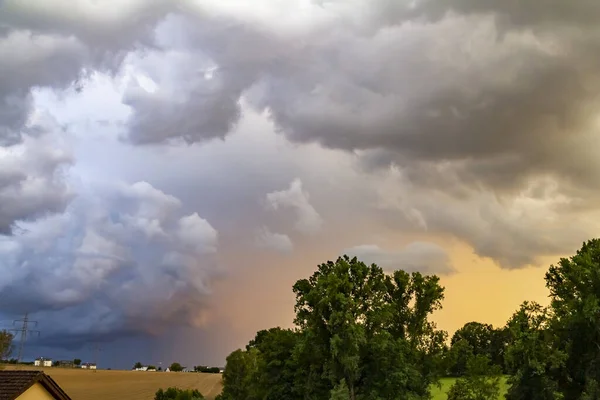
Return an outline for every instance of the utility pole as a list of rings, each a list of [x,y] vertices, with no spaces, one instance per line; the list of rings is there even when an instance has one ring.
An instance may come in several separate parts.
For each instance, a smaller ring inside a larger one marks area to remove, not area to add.
[[[102,350],[98,343],[95,343],[92,348],[92,349],[94,353],[93,357],[93,361],[96,367],[97,368],[92,371],[96,372],[97,370],[98,365],[97,364],[98,352]]]
[[[20,339],[18,355],[18,363],[20,363],[22,359],[24,345],[27,337],[28,333],[32,333],[40,335],[40,330],[33,330],[29,329],[29,324],[33,324],[34,327],[37,326],[38,321],[31,321],[28,317],[28,313],[25,313],[24,318],[13,321],[13,326],[18,322],[22,323],[21,328],[14,328],[9,330],[20,334]]]

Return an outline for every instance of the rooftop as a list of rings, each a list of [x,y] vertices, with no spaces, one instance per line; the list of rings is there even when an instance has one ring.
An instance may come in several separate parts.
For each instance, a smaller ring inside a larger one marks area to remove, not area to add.
[[[14,400],[32,386],[36,383],[40,384],[55,398],[59,400],[71,400],[69,396],[64,392],[52,378],[41,371],[19,370],[0,370],[0,400]]]

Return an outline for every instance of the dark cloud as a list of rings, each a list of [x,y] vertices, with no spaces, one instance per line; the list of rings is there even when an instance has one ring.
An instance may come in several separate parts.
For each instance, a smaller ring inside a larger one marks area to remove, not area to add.
[[[103,188],[87,194],[81,193],[65,212],[32,222],[19,224],[19,233],[12,236],[4,236],[0,242],[1,262],[0,292],[3,296],[2,311],[34,313],[44,311],[44,317],[61,323],[50,324],[47,334],[51,336],[52,330],[67,336],[105,335],[157,333],[172,323],[193,325],[201,323],[212,280],[221,274],[215,256],[217,249],[217,233],[210,224],[195,213],[183,215],[180,201],[143,182],[134,184]]]
[[[170,23],[179,20],[177,33],[165,36],[178,50],[199,56],[201,68],[194,72],[188,67],[178,67],[184,74],[187,90],[211,96],[184,97],[181,104],[174,95],[159,113],[153,103],[130,103],[134,111],[129,139],[135,143],[160,142],[177,138],[190,142],[225,136],[239,118],[239,103],[242,97],[259,110],[266,112],[289,140],[357,153],[367,171],[397,165],[413,191],[432,191],[431,196],[444,202],[464,201],[473,207],[495,211],[456,219],[451,215],[463,213],[460,202],[442,218],[437,204],[424,211],[427,202],[415,203],[395,217],[410,215],[410,220],[435,232],[456,236],[472,244],[480,255],[492,257],[506,267],[524,266],[535,261],[539,255],[555,254],[573,245],[566,235],[558,234],[556,239],[539,239],[538,231],[528,230],[528,240],[514,240],[523,235],[503,217],[514,200],[528,193],[535,180],[552,180],[554,195],[569,198],[548,211],[554,216],[559,207],[566,218],[577,219],[581,210],[596,210],[600,164],[593,150],[598,144],[598,98],[600,63],[595,55],[600,44],[600,30],[590,23],[600,7],[589,2],[567,3],[549,1],[534,5],[490,1],[392,2],[383,0],[370,3],[325,2],[305,15],[294,16],[245,11],[212,4],[188,8],[184,17],[175,17]],[[491,229],[498,235],[508,235],[504,245],[497,243],[479,230]],[[197,111],[180,127],[176,122],[189,108]],[[477,203],[488,200],[488,192],[500,202],[495,206]],[[578,240],[588,232],[587,227],[573,234]],[[146,93],[148,99],[160,96]],[[441,190],[446,196],[434,195]]]
[[[505,22],[517,27],[546,26],[554,27],[558,25],[571,25],[581,27],[595,27],[597,20],[600,16],[600,4],[591,0],[582,0],[566,3],[559,0],[545,0],[527,3],[512,1],[503,2],[491,0],[478,1],[474,0],[449,0],[443,1],[423,0],[415,3],[415,7],[404,9],[405,18],[414,18],[420,16],[426,16],[432,19],[442,18],[447,12],[452,11],[465,14],[474,14],[491,13],[504,17]]]
[[[327,24],[306,24],[305,29],[280,29],[235,15],[202,10],[178,21],[185,40],[178,40],[178,45],[213,62],[214,73],[209,80],[201,69],[193,70],[188,63],[179,64],[187,90],[179,90],[179,97],[167,93],[137,94],[126,98],[134,109],[129,137],[135,143],[157,142],[179,137],[189,142],[224,136],[239,118],[239,98],[245,94],[256,106],[266,109],[285,135],[296,142],[315,142],[337,149],[385,151],[377,163],[386,165],[392,162],[412,172],[416,183],[430,167],[446,162],[464,185],[477,185],[496,191],[519,190],[535,176],[549,174],[562,181],[577,180],[581,184],[596,185],[598,161],[594,154],[584,151],[595,138],[598,81],[596,77],[600,64],[593,55],[600,42],[599,34],[592,25],[583,30],[569,29],[576,19],[597,11],[592,4],[567,6],[550,1],[554,11],[540,12],[541,18],[528,6],[505,5],[494,8],[497,2],[417,2],[416,8],[399,7],[395,13],[387,11],[392,3],[380,1],[377,8],[351,24],[345,14]],[[502,30],[496,17],[501,14],[511,15],[521,25],[537,26],[536,30],[516,29]],[[433,24],[411,19],[424,14],[438,15]],[[175,123],[184,114],[193,116],[184,125]],[[398,18],[393,24],[384,17],[397,14]],[[329,11],[341,11],[335,1]],[[171,99],[164,103],[160,94],[165,94]]]
[[[435,1],[398,2],[392,0],[307,2],[257,0],[253,2],[139,0],[96,2],[53,1],[52,7],[34,0],[0,0],[0,77],[0,111],[0,290],[4,312],[31,312],[49,327],[46,345],[69,347],[86,342],[154,334],[172,325],[200,324],[206,317],[212,281],[219,276],[215,229],[226,232],[227,250],[236,256],[260,248],[293,256],[317,245],[344,248],[349,243],[373,243],[367,233],[384,225],[407,234],[449,236],[468,243],[479,256],[492,258],[507,269],[538,263],[541,256],[567,253],[597,230],[599,172],[597,120],[600,31],[595,25],[600,7],[593,2]],[[444,250],[426,241],[400,249],[367,245],[347,250],[386,267],[442,273],[454,271]],[[45,120],[39,90],[52,92],[58,121]],[[99,189],[94,182],[96,177],[152,182]],[[104,77],[103,89],[88,95],[99,75]],[[274,138],[270,121],[281,135]],[[113,142],[111,134],[129,143]],[[162,147],[128,145],[171,144]]]
[[[105,2],[101,4],[63,1],[54,2],[51,7],[46,4],[28,0],[24,1],[8,0],[0,3],[0,55],[0,75],[11,79],[1,79],[0,84],[0,145],[16,144],[21,140],[22,130],[32,110],[30,95],[31,89],[38,87],[67,88],[91,73],[98,71],[116,73],[129,51],[142,46],[152,46],[157,22],[176,9],[176,2],[158,0],[146,1]],[[115,6],[120,10],[115,12]]]

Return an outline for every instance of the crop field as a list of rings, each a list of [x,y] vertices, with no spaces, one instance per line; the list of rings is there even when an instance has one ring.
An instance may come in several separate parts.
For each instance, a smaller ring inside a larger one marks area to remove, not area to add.
[[[156,391],[160,388],[166,388],[170,386],[174,386],[184,389],[197,389],[209,400],[213,399],[222,391],[221,374],[188,373],[127,371],[111,371],[103,370],[93,371],[78,369],[19,367],[23,369],[42,369],[55,380],[70,395],[73,400],[152,400]],[[456,378],[442,378],[441,387],[433,386],[432,391],[433,400],[446,400],[448,391],[454,382]],[[506,379],[501,379],[501,393],[499,400],[503,399],[507,389]],[[5,368],[15,368],[10,365]]]
[[[99,370],[95,372],[90,370],[53,368],[25,367],[19,367],[23,369],[42,369],[58,383],[73,400],[153,400],[155,392],[160,388],[166,388],[170,386],[174,386],[184,389],[198,389],[206,398],[210,400],[221,392],[221,374],[192,373],[127,371],[105,370]]]
[[[457,378],[442,378],[440,381],[442,387],[432,386],[431,392],[433,400],[447,400],[447,393],[454,382]],[[506,379],[507,378],[503,377],[500,382],[500,395],[498,398],[499,400],[503,400],[505,394],[507,390],[507,384]]]

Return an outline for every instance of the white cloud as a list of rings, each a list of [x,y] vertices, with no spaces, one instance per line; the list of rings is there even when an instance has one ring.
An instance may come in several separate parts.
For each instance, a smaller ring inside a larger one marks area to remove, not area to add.
[[[286,190],[272,192],[267,194],[267,201],[270,208],[276,211],[290,209],[295,213],[296,220],[294,226],[297,231],[307,235],[314,234],[320,231],[323,224],[323,220],[319,214],[311,204],[309,200],[309,194],[303,190],[301,179],[294,179]]]
[[[418,271],[425,274],[448,274],[454,272],[448,255],[444,249],[436,244],[425,242],[414,242],[399,250],[385,250],[376,245],[361,245],[344,250],[343,253],[351,257],[357,257],[359,260],[369,264],[373,262],[387,271],[391,271],[400,269],[409,272]]]
[[[284,254],[288,254],[292,253],[293,249],[293,244],[291,240],[288,236],[284,234],[271,232],[268,228],[264,227],[257,230],[255,240],[255,244],[260,248],[265,249]]]

